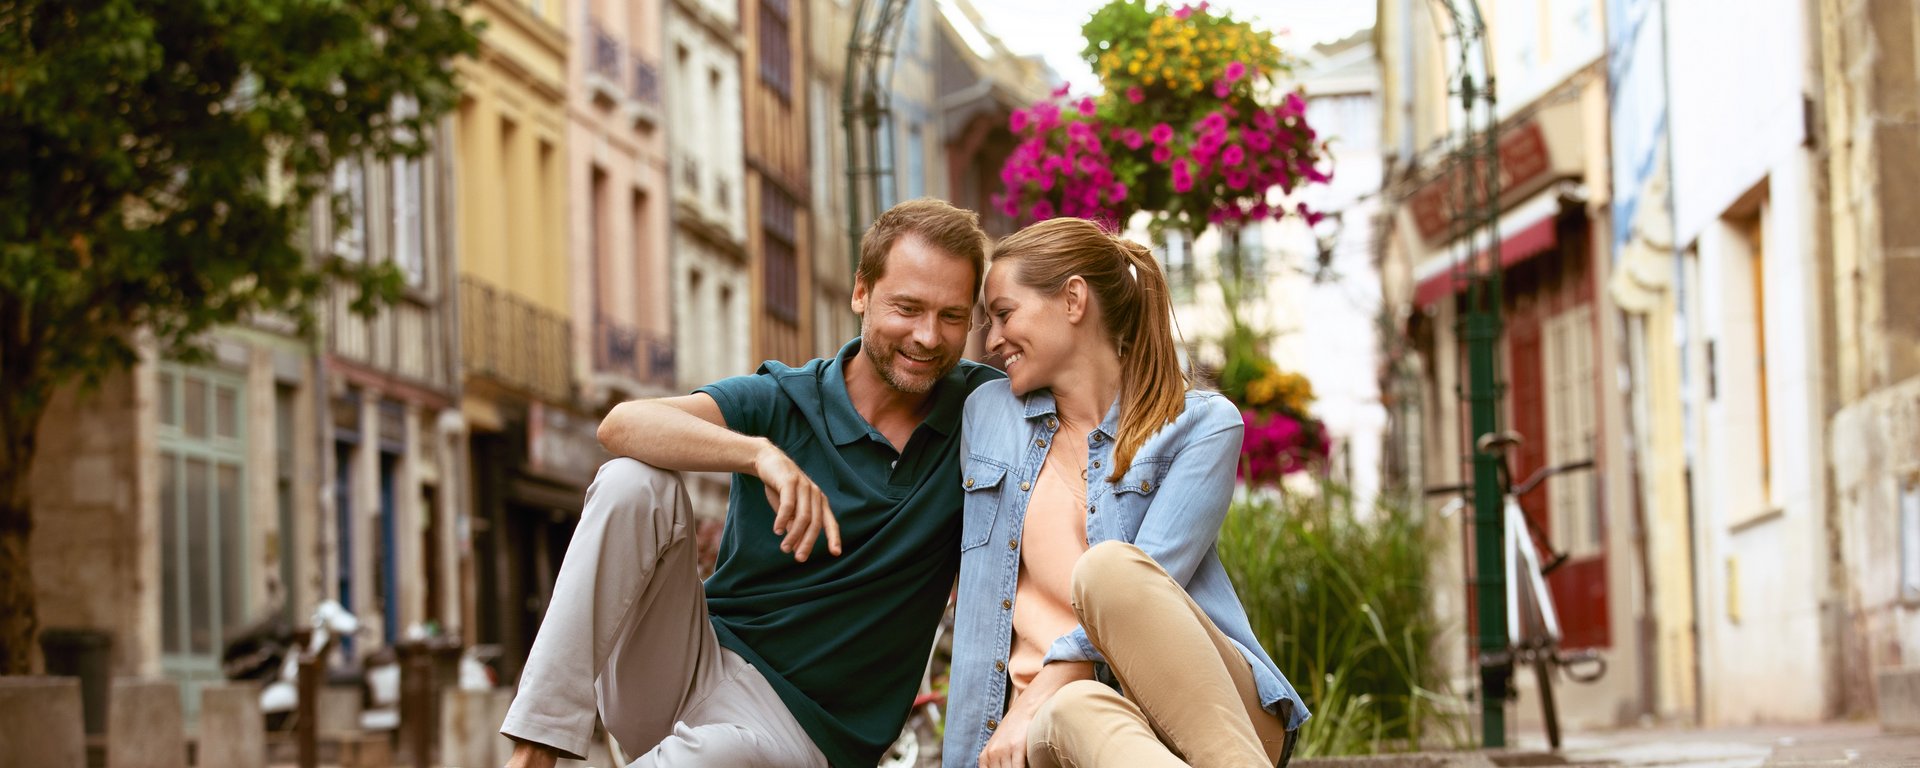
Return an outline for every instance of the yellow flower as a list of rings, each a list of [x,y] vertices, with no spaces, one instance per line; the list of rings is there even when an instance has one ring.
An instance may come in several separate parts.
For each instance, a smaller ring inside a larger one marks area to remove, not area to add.
[[[1137,60],[1128,64],[1127,70],[1130,75],[1139,75],[1141,68],[1141,62]]]

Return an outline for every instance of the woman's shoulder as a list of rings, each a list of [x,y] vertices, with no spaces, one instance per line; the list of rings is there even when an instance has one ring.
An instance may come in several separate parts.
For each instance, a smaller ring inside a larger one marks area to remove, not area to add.
[[[1243,418],[1238,407],[1229,398],[1215,391],[1199,389],[1189,389],[1186,393],[1184,410],[1179,420],[1205,432],[1210,432],[1229,425],[1243,425]]]
[[[1010,385],[1005,378],[984,382],[969,395],[963,411],[963,428],[970,432],[977,430],[980,426],[1000,419],[1018,418],[1022,408],[1022,400],[1011,392]]]

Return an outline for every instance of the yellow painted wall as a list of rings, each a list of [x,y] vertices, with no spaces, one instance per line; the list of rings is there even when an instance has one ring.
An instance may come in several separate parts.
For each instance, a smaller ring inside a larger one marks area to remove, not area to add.
[[[476,0],[466,13],[486,22],[479,58],[461,62],[460,71],[465,96],[455,123],[458,160],[455,175],[461,273],[510,292],[556,314],[569,315],[567,228],[564,220],[566,193],[566,58],[569,42],[559,23],[565,16],[565,0]]]

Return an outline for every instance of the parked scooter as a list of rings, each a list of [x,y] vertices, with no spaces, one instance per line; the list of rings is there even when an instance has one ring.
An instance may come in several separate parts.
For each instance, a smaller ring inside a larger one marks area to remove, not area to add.
[[[260,704],[269,730],[281,730],[290,726],[298,703],[298,668],[303,656],[311,658],[326,654],[338,638],[355,634],[361,629],[358,619],[334,600],[324,600],[316,607],[307,630],[302,632],[277,619],[269,620],[239,633],[227,646],[223,655],[223,671],[228,679],[265,681],[260,696]]]

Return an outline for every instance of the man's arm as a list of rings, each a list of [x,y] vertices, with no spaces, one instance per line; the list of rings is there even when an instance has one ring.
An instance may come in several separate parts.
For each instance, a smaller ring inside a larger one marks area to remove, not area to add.
[[[623,402],[613,408],[598,427],[597,436],[602,445],[614,455],[630,457],[652,466],[675,471],[730,472],[754,474],[754,461],[772,443],[764,438],[747,435],[729,429],[718,404],[711,395],[702,392],[684,396]]]
[[[729,429],[717,402],[705,392],[685,396],[624,402],[616,406],[600,424],[596,435],[606,450],[665,470],[740,473],[761,479],[770,505],[775,511],[773,533],[783,537],[781,551],[792,553],[797,561],[805,562],[822,532],[826,535],[829,552],[836,556],[842,553],[838,524],[823,493],[776,444],[763,437],[747,435]]]

